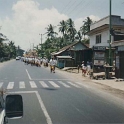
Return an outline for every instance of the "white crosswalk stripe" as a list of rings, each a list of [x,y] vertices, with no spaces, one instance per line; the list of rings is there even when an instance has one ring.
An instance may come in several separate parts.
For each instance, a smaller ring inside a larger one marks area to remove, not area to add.
[[[53,82],[54,81],[49,81],[50,84],[56,88],[59,88],[60,86]]]
[[[66,82],[73,86],[77,88],[81,88],[81,87],[71,82]]]
[[[43,81],[39,81],[39,82],[44,88],[48,88],[49,86]]]
[[[29,82],[31,86],[31,88],[37,88],[37,87],[34,81],[29,81]]]
[[[3,84],[3,82],[0,82],[0,88],[2,88]]]
[[[21,81],[20,83],[19,81],[19,88],[25,88],[25,82]]]
[[[61,81],[55,81],[57,82],[52,81],[48,81],[47,83],[44,81],[39,81],[40,85],[44,88],[49,88],[50,86],[51,85],[56,88],[60,88],[60,86],[64,86],[66,88],[71,88],[71,86],[73,86],[77,88],[81,88],[82,86],[89,88],[86,86],[84,86],[84,84],[79,83],[81,82],[76,82],[74,83],[70,81],[66,81],[66,82],[59,80]],[[19,88],[22,89],[26,88],[25,83],[24,81],[17,82],[19,83]],[[14,84],[16,83],[13,82],[9,82],[6,89],[13,89],[14,88]],[[32,89],[33,88],[37,88],[37,86],[35,82],[36,81],[29,81],[29,83]],[[4,85],[4,82],[0,82],[0,87],[1,89]]]
[[[9,82],[8,87],[7,85],[7,89],[13,89],[14,85],[14,82]]]
[[[66,84],[61,81],[58,81],[59,83],[67,88],[70,88],[70,86]]]

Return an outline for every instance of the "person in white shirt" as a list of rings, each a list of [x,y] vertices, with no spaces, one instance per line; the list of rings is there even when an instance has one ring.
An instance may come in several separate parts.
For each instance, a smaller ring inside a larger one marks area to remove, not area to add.
[[[52,69],[55,74],[55,69],[56,61],[52,58],[50,61],[50,69],[52,73]]]
[[[81,67],[82,65],[82,77],[84,75],[85,76],[86,75],[86,71],[87,69],[85,65],[84,66],[84,62],[83,60]]]

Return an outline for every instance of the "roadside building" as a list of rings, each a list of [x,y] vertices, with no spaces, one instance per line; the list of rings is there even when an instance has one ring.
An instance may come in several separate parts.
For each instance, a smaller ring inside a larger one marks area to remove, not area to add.
[[[92,57],[92,52],[91,48],[89,51],[89,47],[81,42],[80,41],[77,41],[73,42],[73,43],[69,45],[64,47],[57,52],[52,53],[51,56],[57,59],[57,65],[59,68],[70,67],[77,67],[77,65],[81,65],[82,61],[88,62],[87,61],[89,60],[90,61]]]
[[[90,32],[87,34],[89,34],[90,42],[90,48],[94,49],[93,50],[93,64],[97,66],[104,67],[102,66],[106,63],[109,63],[109,56],[108,58],[109,52],[109,31],[110,33],[109,28],[109,20],[110,16],[106,16],[108,17],[103,18],[98,21],[94,23],[90,26]],[[123,20],[120,16],[114,15],[111,16],[111,22],[112,26],[111,35],[112,33],[111,38],[112,39],[111,43],[122,39],[122,35],[121,37],[117,35],[114,35],[118,32],[124,32],[124,18]],[[111,61],[112,59],[111,64],[113,60],[114,62],[115,56],[115,50],[113,47],[111,50],[112,55],[111,53]],[[116,32],[113,36],[113,31]]]

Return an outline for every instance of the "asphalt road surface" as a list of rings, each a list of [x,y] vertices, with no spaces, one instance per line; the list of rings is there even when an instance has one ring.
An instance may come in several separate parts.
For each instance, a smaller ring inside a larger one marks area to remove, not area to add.
[[[124,123],[124,103],[123,99],[118,98],[91,86],[85,85],[85,81],[81,82],[79,79],[74,80],[68,75],[64,76],[61,71],[56,70],[56,73],[51,73],[49,67],[45,68],[46,67],[37,67],[29,65],[25,65],[23,62],[14,60],[9,62],[6,66],[0,67],[0,86],[7,90],[8,93],[17,93],[21,94],[23,98],[24,108],[24,114],[23,118],[15,120],[9,120],[9,124],[72,124],[95,123]]]

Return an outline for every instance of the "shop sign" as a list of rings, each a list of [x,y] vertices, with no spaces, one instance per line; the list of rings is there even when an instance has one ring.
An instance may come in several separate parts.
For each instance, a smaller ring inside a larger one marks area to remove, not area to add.
[[[105,58],[105,53],[103,52],[95,52],[94,55],[94,60],[104,60]]]
[[[104,60],[94,60],[94,65],[99,66],[103,66],[104,64]]]

